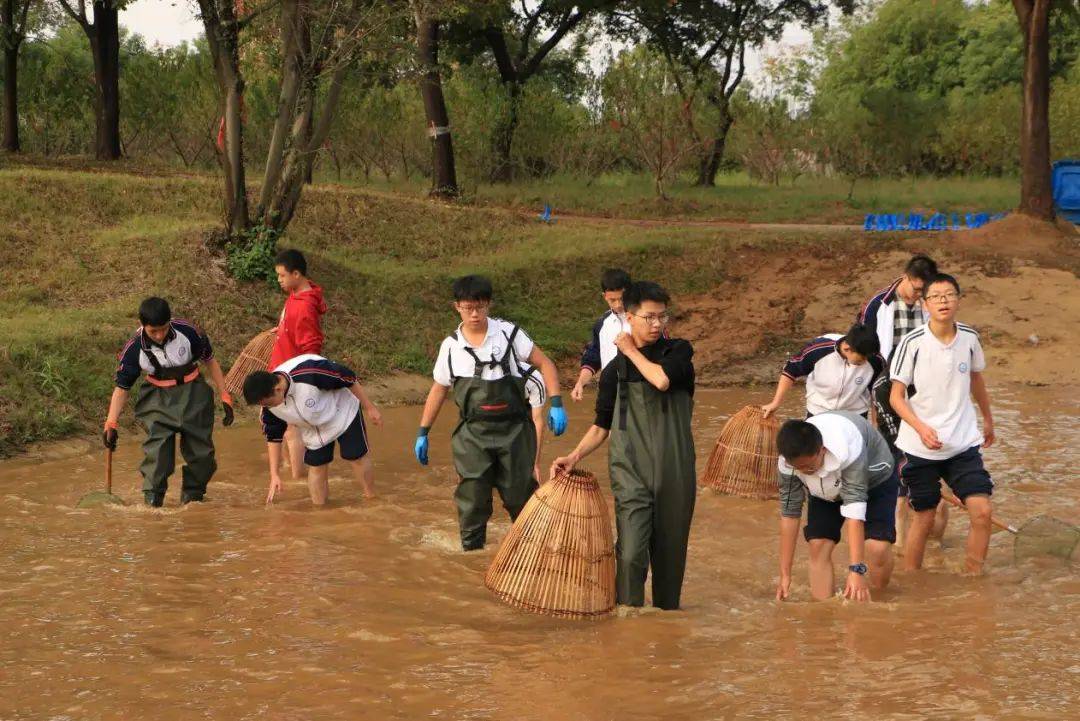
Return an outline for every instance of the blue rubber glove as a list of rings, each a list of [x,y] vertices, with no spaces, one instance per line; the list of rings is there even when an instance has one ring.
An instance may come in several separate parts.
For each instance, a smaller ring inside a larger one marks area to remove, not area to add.
[[[551,405],[548,416],[548,426],[555,436],[561,436],[565,431],[568,423],[566,411],[563,407],[561,396],[551,396]]]
[[[428,451],[429,449],[428,428],[421,428],[416,439],[414,446],[414,454],[416,458],[421,465],[428,465]]]

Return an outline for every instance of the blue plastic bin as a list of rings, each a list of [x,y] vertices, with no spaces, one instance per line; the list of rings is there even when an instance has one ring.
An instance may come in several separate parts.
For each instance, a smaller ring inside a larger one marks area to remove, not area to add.
[[[1052,170],[1052,188],[1054,204],[1056,213],[1074,223],[1080,223],[1080,159],[1066,159],[1054,163]]]

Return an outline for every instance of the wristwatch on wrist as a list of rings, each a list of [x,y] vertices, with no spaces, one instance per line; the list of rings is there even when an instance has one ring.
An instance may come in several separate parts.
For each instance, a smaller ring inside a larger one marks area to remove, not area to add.
[[[861,575],[865,575],[868,571],[868,566],[864,563],[857,563],[849,566],[849,571],[856,574]]]

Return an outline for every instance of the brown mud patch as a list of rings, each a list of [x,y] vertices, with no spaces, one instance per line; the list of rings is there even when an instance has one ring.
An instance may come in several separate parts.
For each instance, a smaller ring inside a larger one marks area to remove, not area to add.
[[[419,374],[405,373],[391,373],[391,374],[363,381],[365,390],[373,402],[379,405],[393,406],[402,405],[417,405],[423,403],[432,384],[431,377]]]
[[[858,267],[847,260],[851,253],[864,256],[870,251],[865,247],[814,243],[803,246],[767,248],[743,247],[733,251],[736,257],[727,262],[728,280],[706,293],[676,300],[676,319],[670,334],[691,340],[695,347],[695,366],[701,385],[727,385],[770,382],[775,379],[784,356],[796,349],[806,333],[804,319],[809,299],[808,293],[828,282],[850,287],[858,281]],[[854,317],[856,303],[852,303],[850,313],[837,311],[839,317]]]
[[[946,253],[981,262],[989,262],[992,270],[996,267],[1000,272],[1002,264],[1029,261],[1041,266],[1066,270],[1076,273],[1080,272],[1080,234],[1075,226],[1063,220],[1052,223],[1018,213],[1012,213],[1004,218],[974,230],[959,231],[921,237],[912,243],[939,253]]]
[[[678,299],[678,315],[671,334],[693,341],[700,382],[704,385],[736,385],[774,382],[784,358],[798,350],[805,341],[826,332],[843,332],[852,324],[864,302],[899,275],[911,251],[930,251],[942,270],[957,276],[964,294],[958,318],[979,329],[988,358],[990,382],[1012,382],[1036,385],[1080,383],[1080,367],[1071,354],[1080,339],[1080,283],[1073,269],[1080,266],[1076,237],[1069,230],[1016,215],[982,229],[930,238],[924,236],[901,242],[908,250],[871,251],[853,244],[845,249],[816,246],[798,251],[739,249],[737,261],[728,265],[741,270],[709,293]]]

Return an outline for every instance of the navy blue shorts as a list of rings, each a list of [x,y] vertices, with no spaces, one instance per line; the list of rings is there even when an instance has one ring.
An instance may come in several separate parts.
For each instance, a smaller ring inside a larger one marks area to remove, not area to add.
[[[874,540],[895,543],[896,538],[895,517],[899,480],[895,469],[888,480],[869,490],[867,502],[865,525],[865,539]],[[804,529],[804,538],[808,541],[815,539],[827,539],[839,544],[843,525],[847,519],[841,515],[841,501],[828,501],[809,495],[807,518],[807,523]]]
[[[936,508],[941,499],[940,479],[944,481],[961,502],[971,495],[992,495],[993,483],[989,474],[985,469],[979,446],[975,446],[951,458],[940,460],[923,459],[907,453],[900,469],[901,481],[907,487],[910,507],[917,512]]]
[[[369,452],[365,425],[362,412],[358,409],[355,417],[342,435],[335,440],[339,446],[342,458],[349,461],[361,459]],[[334,458],[334,441],[324,446],[315,450],[309,449],[305,451],[304,461],[306,465],[315,467],[329,464]]]

